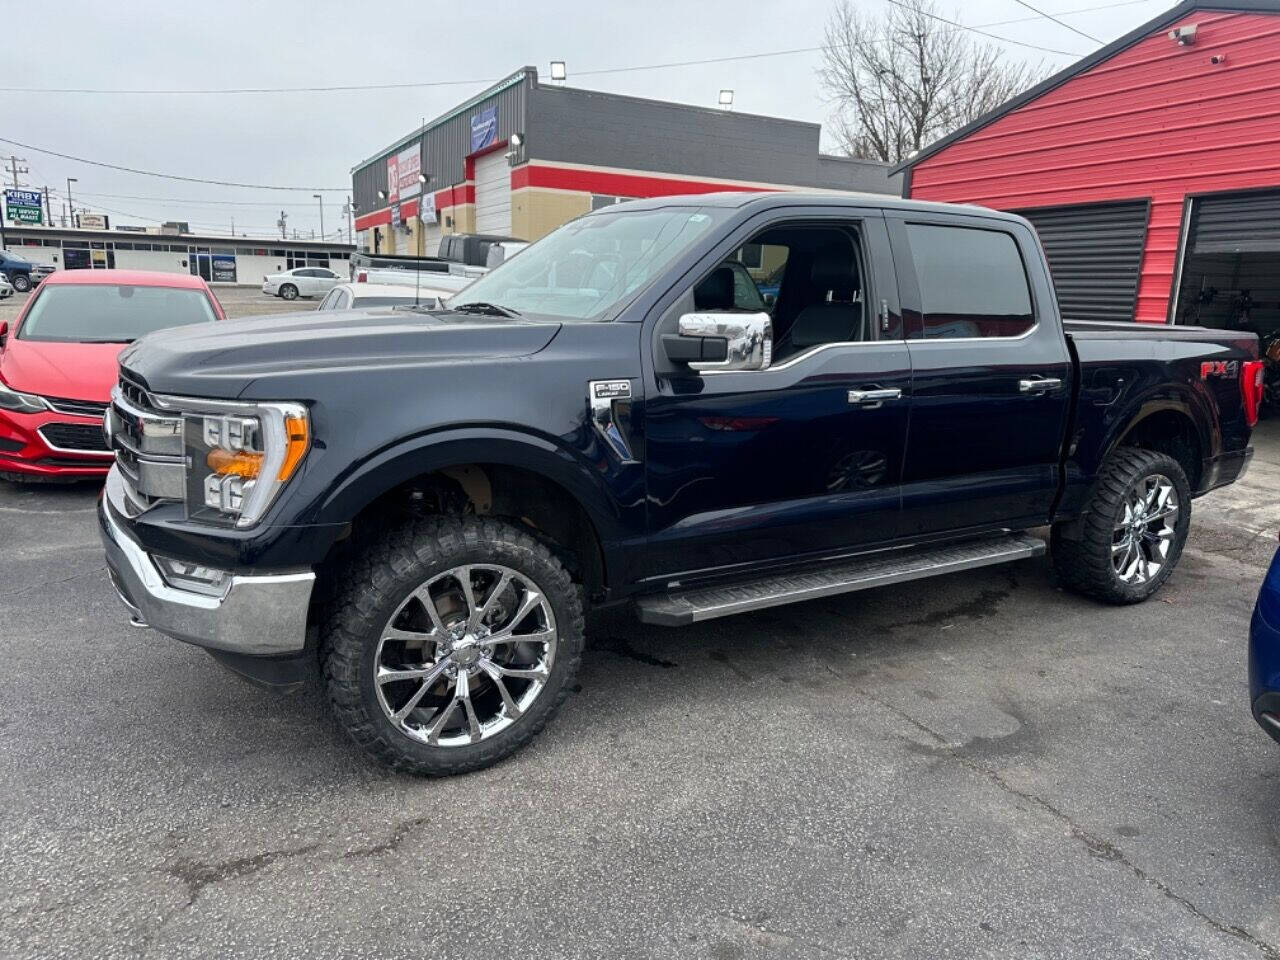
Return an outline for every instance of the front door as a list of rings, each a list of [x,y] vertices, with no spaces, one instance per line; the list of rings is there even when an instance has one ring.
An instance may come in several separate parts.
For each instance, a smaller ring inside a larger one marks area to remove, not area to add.
[[[1023,528],[1047,523],[1061,485],[1060,460],[1070,405],[1072,368],[1051,288],[1034,235],[1022,224],[973,216],[887,214],[906,323],[913,377],[913,404],[903,477],[903,536],[941,534],[993,527]]]
[[[645,400],[643,425],[650,535],[639,577],[666,585],[677,580],[736,572],[777,561],[855,551],[895,539],[898,529],[901,472],[911,393],[910,358],[898,326],[897,297],[883,219],[874,213],[851,215],[841,220],[776,223],[732,251],[715,257],[689,291],[662,316],[665,324],[684,311],[771,310],[775,326],[775,360],[766,370],[698,373],[686,370],[659,377]],[[744,260],[753,264],[761,284],[781,275],[781,287],[770,309],[756,287],[743,291]]]

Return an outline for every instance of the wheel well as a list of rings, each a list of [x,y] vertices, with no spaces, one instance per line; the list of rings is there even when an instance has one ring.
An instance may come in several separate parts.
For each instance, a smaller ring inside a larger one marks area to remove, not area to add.
[[[360,511],[331,550],[320,570],[320,580],[337,573],[344,561],[391,526],[408,517],[426,515],[484,515],[502,518],[523,527],[546,544],[567,568],[572,579],[583,587],[588,600],[602,597],[606,584],[604,561],[598,533],[586,510],[564,487],[540,473],[504,464],[459,464],[413,478],[382,495]],[[316,595],[325,594],[318,582]]]
[[[1163,410],[1151,414],[1133,426],[1120,442],[1120,447],[1136,447],[1168,454],[1182,466],[1192,490],[1198,490],[1203,466],[1203,452],[1200,438],[1192,420],[1184,413],[1173,410]]]

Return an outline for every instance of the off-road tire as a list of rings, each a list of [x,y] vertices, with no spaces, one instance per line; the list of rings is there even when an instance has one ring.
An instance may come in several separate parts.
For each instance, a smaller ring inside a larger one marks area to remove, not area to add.
[[[283,284],[279,290],[279,296],[283,299],[289,301],[296,300],[299,295],[297,287],[292,284]]]
[[[30,291],[32,285],[30,279],[26,275],[17,274],[12,277],[11,284],[16,292],[23,293]]]
[[[1177,563],[1187,538],[1191,516],[1191,489],[1184,470],[1176,460],[1166,454],[1137,448],[1119,448],[1104,464],[1095,489],[1080,519],[1067,524],[1054,525],[1051,536],[1051,551],[1054,568],[1063,585],[1074,591],[1107,603],[1122,605],[1142,602],[1155,593],[1169,577]],[[1127,584],[1115,573],[1112,563],[1112,549],[1114,530],[1122,512],[1126,494],[1139,482],[1151,474],[1161,474],[1172,481],[1178,497],[1179,510],[1169,551],[1159,572],[1144,584]]]
[[[490,518],[433,517],[417,519],[384,532],[336,577],[336,590],[324,613],[320,634],[319,653],[325,686],[337,720],[355,742],[375,758],[400,772],[430,776],[446,776],[474,771],[496,763],[530,742],[555,715],[570,691],[580,665],[585,629],[580,591],[551,551],[518,525]],[[502,564],[530,577],[538,584],[554,612],[558,636],[554,660],[545,688],[518,721],[490,738],[462,746],[433,746],[410,738],[391,723],[378,704],[374,676],[378,640],[385,625],[412,590],[437,573],[468,563]]]

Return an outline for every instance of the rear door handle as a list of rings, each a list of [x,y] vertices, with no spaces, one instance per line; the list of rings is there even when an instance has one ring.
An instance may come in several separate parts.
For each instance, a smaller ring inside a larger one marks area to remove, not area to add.
[[[1036,377],[1032,378],[1019,380],[1019,390],[1023,393],[1039,393],[1056,391],[1062,387],[1062,380],[1057,378]]]
[[[871,409],[877,408],[887,401],[901,399],[902,393],[900,388],[878,388],[865,390],[848,390],[848,400],[849,404]]]

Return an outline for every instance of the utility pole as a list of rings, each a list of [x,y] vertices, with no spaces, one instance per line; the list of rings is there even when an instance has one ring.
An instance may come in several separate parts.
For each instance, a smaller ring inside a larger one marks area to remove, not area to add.
[[[17,189],[21,187],[20,178],[20,174],[24,174],[29,172],[29,168],[25,167],[19,168],[17,164],[26,162],[25,158],[19,158],[12,155],[5,159],[9,161],[13,183],[13,188]]]
[[[348,229],[348,244],[353,246],[353,224],[352,222],[354,207],[350,197],[348,196],[344,205],[343,212],[347,219]]]
[[[232,213],[231,218],[231,236],[234,238],[235,234],[234,215]]]
[[[74,207],[72,197],[72,189],[71,184],[78,182],[78,178],[67,178],[67,205],[70,216],[70,225],[73,230],[76,226]]]
[[[53,227],[51,212],[49,192],[49,189],[46,185],[43,189],[45,206],[46,226]]]
[[[320,229],[321,238],[323,239],[324,235],[324,225],[323,202],[323,198],[321,194],[314,194],[313,197],[319,201]]]
[[[282,240],[287,239],[286,229],[287,213],[283,210],[281,210],[279,220],[278,218],[277,225],[281,232],[281,236]]]

